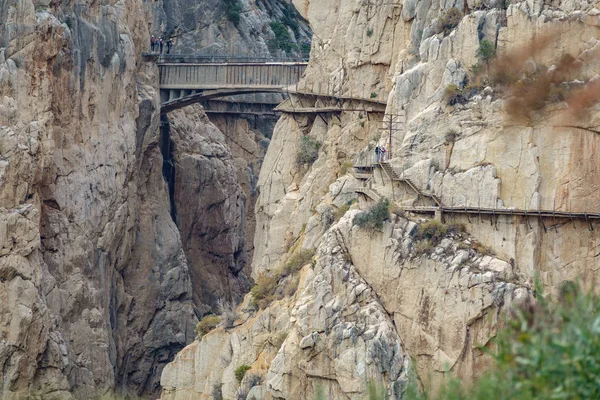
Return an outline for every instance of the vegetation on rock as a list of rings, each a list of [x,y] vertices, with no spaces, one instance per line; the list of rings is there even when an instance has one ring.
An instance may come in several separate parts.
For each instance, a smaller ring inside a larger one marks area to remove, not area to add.
[[[452,7],[443,13],[439,19],[437,29],[438,33],[443,33],[445,36],[449,34],[457,27],[460,22],[462,18],[462,14],[456,7]]]
[[[214,315],[207,315],[200,320],[197,324],[195,328],[195,332],[197,340],[201,340],[203,336],[209,332],[217,327],[221,321],[221,317]]]
[[[307,136],[302,136],[299,144],[296,159],[298,165],[311,165],[318,157],[318,153],[321,146],[321,142]]]
[[[444,386],[439,395],[432,397],[418,391],[413,384],[407,392],[407,399],[412,400],[477,400],[592,399],[600,399],[600,297],[590,294],[583,293],[579,285],[567,281],[562,286],[557,302],[538,294],[537,303],[517,310],[500,331],[495,342],[496,350],[492,353],[494,368],[472,385],[466,385],[455,379]]]
[[[241,383],[247,371],[251,369],[251,366],[250,366],[246,364],[242,364],[236,368],[234,372],[236,379],[239,382],[237,383]]]
[[[376,229],[381,230],[383,226],[383,222],[389,219],[390,215],[390,201],[386,198],[381,198],[369,211],[364,211],[360,213],[355,216],[353,222],[360,227],[365,227],[371,229]]]
[[[417,254],[422,254],[430,251],[439,244],[444,237],[450,234],[457,234],[465,230],[464,226],[456,224],[444,224],[437,220],[429,220],[419,225],[413,236],[416,241],[415,247]]]
[[[237,27],[240,21],[240,14],[242,10],[242,5],[240,0],[224,0],[226,11],[226,15],[227,19],[231,22]]]
[[[294,43],[286,25],[280,22],[275,21],[268,24],[276,37],[271,41],[271,47],[289,52],[293,49],[298,47]]]
[[[480,46],[477,52],[477,57],[481,60],[487,64],[495,57],[496,53],[495,45],[490,40],[484,39],[480,42]]]
[[[266,308],[270,303],[276,299],[280,299],[286,296],[290,296],[294,294],[298,285],[298,280],[293,277],[304,265],[311,263],[315,253],[315,249],[304,249],[292,255],[288,261],[277,271],[272,275],[263,275],[259,276],[255,284],[250,291],[251,297],[250,304],[261,309]],[[287,277],[290,280],[283,286],[279,286]]]
[[[443,97],[448,105],[463,104],[468,100],[461,88],[454,84],[450,84],[445,88]]]

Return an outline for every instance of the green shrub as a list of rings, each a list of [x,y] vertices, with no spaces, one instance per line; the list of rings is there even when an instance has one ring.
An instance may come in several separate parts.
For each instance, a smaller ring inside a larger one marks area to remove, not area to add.
[[[366,33],[368,37],[371,37],[373,33],[373,29],[369,28],[368,28]]]
[[[495,44],[490,41],[484,38],[480,43],[479,48],[477,52],[477,57],[481,60],[487,64],[491,60],[495,57],[496,53]]]
[[[238,381],[238,384],[241,383],[247,371],[251,369],[251,366],[244,364],[241,365],[235,369],[234,373],[237,381]]]
[[[441,240],[441,239],[445,237],[448,232],[448,227],[444,224],[439,221],[435,220],[429,220],[419,225],[415,234],[414,238],[419,241],[426,240],[430,241],[432,246],[437,246]]]
[[[255,284],[251,289],[250,293],[251,295],[251,299],[250,304],[255,307],[257,306],[261,309],[266,308],[274,299],[274,294],[277,287],[278,280],[275,276],[267,275],[260,275]]]
[[[314,249],[303,249],[298,252],[292,255],[284,265],[279,274],[278,278],[281,279],[294,274],[300,270],[304,266],[311,263],[312,259],[316,253]]]
[[[212,315],[207,315],[200,320],[196,325],[195,329],[195,333],[198,340],[199,340],[206,334],[217,327],[221,320],[220,316]]]
[[[448,105],[452,105],[460,103],[460,104],[464,104],[467,100],[461,88],[454,84],[450,84],[445,88],[443,97]]]
[[[273,47],[289,52],[294,48],[297,47],[292,40],[292,39],[287,27],[283,23],[275,21],[270,23],[269,25],[275,36],[272,42]]]
[[[372,99],[379,97],[377,96],[379,95],[375,92],[371,92],[370,97]]]
[[[369,211],[365,211],[360,213],[356,215],[353,222],[360,227],[366,227],[370,229],[376,229],[381,230],[383,227],[383,222],[389,219],[390,215],[389,206],[390,208],[390,202],[387,198],[383,198],[376,203]]]
[[[255,284],[250,291],[251,297],[250,304],[254,307],[261,309],[265,308],[276,299],[280,299],[284,296],[290,296],[294,294],[298,286],[299,281],[293,277],[302,267],[312,262],[315,253],[315,249],[305,249],[299,251],[292,255],[282,267],[272,275],[263,275],[259,276]],[[284,287],[279,288],[279,284],[290,276],[289,280]]]
[[[231,22],[237,27],[240,21],[240,14],[242,10],[242,5],[240,0],[224,0],[225,10],[226,8],[225,14],[227,19]]]
[[[411,400],[501,400],[600,399],[600,297],[583,293],[578,285],[571,282],[564,282],[556,303],[542,296],[539,289],[537,303],[517,310],[498,333],[495,343],[496,351],[491,353],[494,361],[493,368],[486,374],[472,385],[466,385],[455,379],[443,387],[439,395],[433,397],[419,392],[414,384],[408,389],[406,399]]]
[[[318,157],[318,152],[321,146],[321,142],[318,141],[307,136],[302,136],[299,144],[296,159],[298,165],[311,165]]]
[[[455,7],[453,7],[443,13],[439,19],[437,29],[438,33],[443,33],[445,36],[452,32],[458,25],[462,19],[462,15],[460,11]]]

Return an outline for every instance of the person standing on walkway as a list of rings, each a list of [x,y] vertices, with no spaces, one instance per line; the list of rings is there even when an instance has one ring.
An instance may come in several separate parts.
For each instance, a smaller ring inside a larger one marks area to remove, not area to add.
[[[164,42],[162,38],[157,39],[159,40],[159,44],[160,54],[164,53],[163,52],[163,48]]]
[[[151,47],[151,52],[154,52],[155,48],[156,38],[155,39],[154,35],[151,35],[150,41]]]
[[[380,145],[376,145],[375,149],[376,161],[378,163],[380,162],[380,158],[381,150],[379,146]]]
[[[387,152],[384,146],[381,146],[380,149],[380,161],[385,161],[386,159],[386,152]]]
[[[171,49],[173,45],[173,42],[171,38],[169,38],[167,42],[167,54],[170,54]]]

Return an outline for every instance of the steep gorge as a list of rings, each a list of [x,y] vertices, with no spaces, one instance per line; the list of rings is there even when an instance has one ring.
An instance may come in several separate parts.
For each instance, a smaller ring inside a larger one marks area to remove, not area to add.
[[[249,128],[244,119],[234,119],[235,129],[227,133],[254,153],[246,158],[229,149],[226,137],[209,121],[199,105],[160,117],[157,67],[141,57],[148,45],[150,33],[160,29],[160,25],[150,28],[155,4],[138,1],[110,2],[5,1],[0,3],[0,194],[2,251],[0,255],[0,396],[4,399],[29,397],[46,399],[157,396],[162,367],[194,338],[194,327],[200,316],[215,307],[216,299],[238,300],[249,289],[249,271],[246,216],[254,203],[245,199],[254,189],[254,177],[245,170],[257,173],[265,149],[258,144],[269,131],[269,123]],[[234,30],[247,28],[246,18],[264,25],[269,23],[246,13],[237,29],[228,20],[214,21],[211,29]],[[309,30],[301,23],[303,41]]]
[[[544,103],[524,122],[506,112],[507,96],[500,85],[478,86],[473,70],[481,60],[478,52],[484,39],[492,43],[500,59],[533,39],[554,32],[552,41],[521,61],[524,77],[554,71],[561,55],[569,53],[583,67],[564,85],[578,87],[600,78],[598,63],[593,61],[600,48],[600,11],[590,2],[393,2],[296,1],[296,6],[311,24],[314,34],[309,65],[300,85],[306,92],[292,97],[287,106],[345,108],[340,112],[322,112],[314,116],[284,114],[278,121],[259,176],[253,273],[261,291],[273,279],[278,284],[265,309],[258,309],[248,295],[233,326],[220,326],[186,348],[163,370],[164,399],[209,398],[219,390],[225,398],[316,398],[319,392],[329,398],[365,398],[369,381],[382,382],[391,398],[401,398],[412,358],[425,388],[436,388],[451,373],[467,381],[481,375],[491,360],[478,348],[490,344],[504,315],[515,304],[531,302],[534,277],[538,277],[546,292],[555,294],[564,281],[580,279],[587,288],[594,288],[600,265],[597,223],[583,219],[537,218],[516,216],[445,214],[446,222],[464,226],[467,233],[449,233],[440,242],[427,244],[416,234],[425,222],[422,215],[402,212],[401,207],[434,206],[434,197],[447,207],[565,211],[598,214],[600,171],[598,156],[598,103],[565,124],[567,104],[559,101]],[[358,227],[353,217],[374,203],[364,192],[394,200],[396,211],[379,232]],[[371,154],[376,143],[394,150],[389,164],[400,180],[376,166],[366,179],[348,171],[357,154]],[[382,134],[382,113],[360,103],[385,100],[386,112],[402,125],[390,137]],[[295,275],[284,273],[296,253],[316,249],[316,256]],[[310,165],[298,165],[297,158],[307,140],[320,143],[317,159]],[[462,15],[446,33],[438,23],[454,7]],[[460,104],[449,104],[446,93],[452,84],[463,94],[475,88]],[[246,365],[251,367],[241,382],[236,381],[234,371]],[[340,218],[352,199],[359,200]],[[296,292],[286,290],[297,279]]]
[[[240,24],[227,23],[222,4],[156,1],[58,2],[0,0],[0,375],[2,399],[158,396],[160,376],[164,399],[211,398],[217,388],[227,400],[241,393],[258,399],[327,397],[363,399],[371,381],[382,383],[391,397],[400,399],[413,360],[426,387],[434,387],[445,378],[447,369],[469,381],[490,363],[478,348],[494,337],[501,317],[515,303],[529,302],[534,274],[551,294],[566,280],[579,279],[593,288],[600,268],[599,237],[586,220],[544,222],[535,218],[446,215],[446,221],[465,225],[467,233],[451,233],[428,250],[415,236],[424,216],[396,211],[379,231],[357,227],[353,218],[374,203],[358,193],[365,183],[348,169],[356,155],[378,143],[393,149],[392,168],[418,188],[454,206],[503,207],[600,212],[599,114],[597,104],[566,125],[561,114],[562,102],[542,109],[531,124],[514,121],[503,112],[504,100],[497,87],[482,88],[463,104],[447,105],[445,90],[451,83],[466,90],[482,39],[491,40],[501,55],[550,27],[569,32],[527,63],[532,71],[550,67],[567,51],[585,65],[578,77],[584,83],[598,78],[597,52],[600,47],[600,11],[587,1],[497,3],[416,1],[392,2],[297,1],[296,6],[315,31],[310,63],[301,86],[321,94],[337,93],[338,99],[297,94],[288,105],[334,106],[344,97],[383,101],[388,115],[406,116],[390,143],[380,134],[382,114],[358,101],[342,100],[345,112],[281,116],[270,139],[267,131],[240,117],[207,116],[199,105],[176,111],[160,120],[156,66],[141,59],[151,33],[175,34],[177,51],[226,53],[243,48],[250,55],[270,57],[285,54],[272,47],[268,21],[282,19],[287,6],[272,2],[243,2]],[[301,249],[317,253],[299,272],[282,277],[272,302],[262,309],[251,304],[250,279],[279,272]],[[370,189],[393,200],[399,207],[430,201],[377,168],[368,179]],[[201,316],[214,310],[217,300],[240,301],[237,320],[194,341],[194,327]],[[437,31],[438,20],[453,6],[466,14],[448,35]],[[298,165],[297,156],[305,136],[321,144],[313,164]],[[295,45],[307,42],[311,29],[300,20]],[[234,371],[245,364],[252,367],[240,385]]]

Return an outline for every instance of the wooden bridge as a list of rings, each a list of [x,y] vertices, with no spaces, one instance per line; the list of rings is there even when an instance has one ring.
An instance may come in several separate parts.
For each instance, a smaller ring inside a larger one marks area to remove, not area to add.
[[[162,114],[195,103],[205,103],[230,96],[276,93],[289,98],[277,107],[273,100],[278,98],[280,103],[282,97],[270,96],[254,96],[254,100],[248,101],[246,95],[239,99],[239,103],[252,103],[254,111],[249,111],[254,114],[263,112],[256,111],[258,102],[270,109],[269,113],[277,112],[295,114],[320,113],[337,113],[353,111],[382,114],[386,108],[387,93],[369,93],[366,87],[348,89],[348,93],[342,93],[341,88],[325,82],[308,85],[300,80],[308,64],[307,59],[282,59],[229,56],[164,55],[144,54],[145,58],[156,62],[159,69],[159,82]],[[210,113],[235,113],[234,110],[214,109],[206,109]],[[293,102],[288,94],[293,94],[301,100]],[[320,103],[317,108],[312,103]]]
[[[287,87],[297,84],[303,74],[307,64],[307,60],[299,59],[269,59],[223,56],[198,56],[145,54],[144,56],[156,60],[159,70],[159,82],[161,102],[161,114],[192,104],[229,96],[262,93],[284,93]],[[272,105],[272,101],[265,101],[265,104]]]

